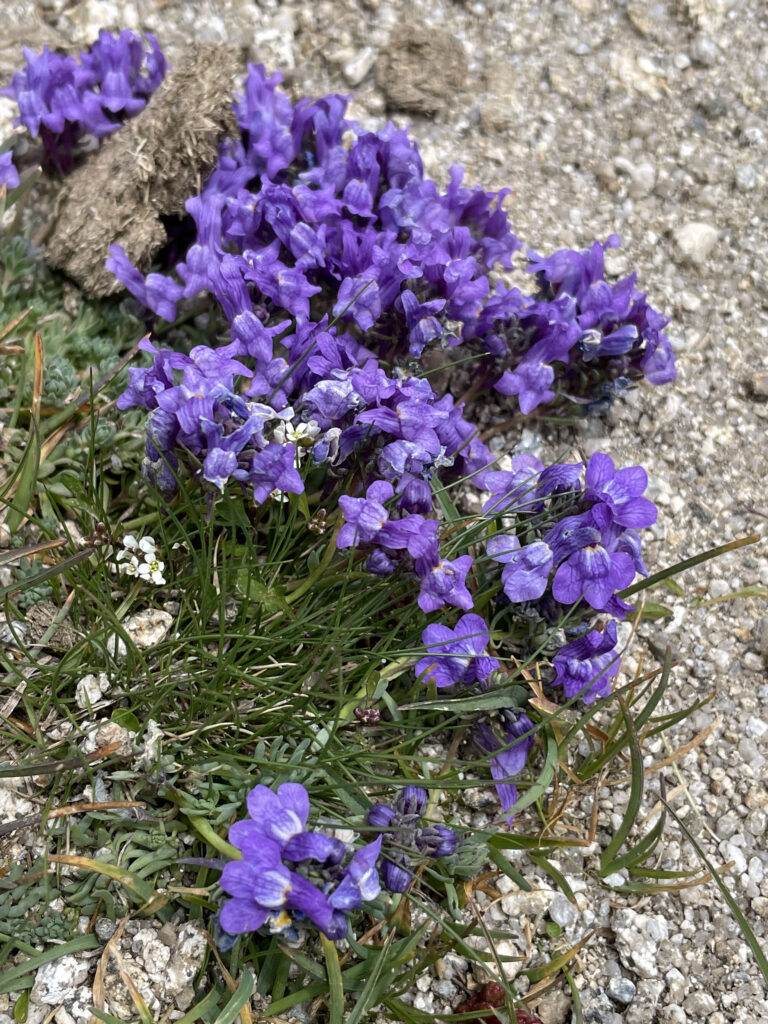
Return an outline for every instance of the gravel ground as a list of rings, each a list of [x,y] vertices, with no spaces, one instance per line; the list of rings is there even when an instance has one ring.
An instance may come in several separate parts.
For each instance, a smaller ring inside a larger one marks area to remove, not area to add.
[[[453,160],[465,163],[468,178],[490,188],[512,185],[511,222],[524,242],[540,251],[588,244],[615,231],[624,243],[608,264],[616,274],[635,269],[654,306],[673,315],[671,334],[679,355],[680,379],[661,390],[645,386],[611,411],[608,420],[592,419],[566,434],[530,426],[523,443],[545,458],[573,448],[608,451],[619,464],[644,464],[662,514],[646,546],[650,571],[717,544],[768,527],[766,420],[768,416],[768,124],[768,21],[763,0],[553,0],[546,2],[408,0],[296,0],[292,2],[116,0],[6,0],[0,53],[0,77],[7,79],[20,60],[19,44],[88,44],[100,27],[147,28],[155,33],[172,60],[190,40],[230,43],[251,59],[282,70],[296,95],[355,91],[352,115],[373,128],[387,118],[412,125],[429,173],[442,183]],[[715,864],[732,863],[724,876],[761,942],[768,928],[768,711],[768,611],[764,599],[726,596],[750,585],[768,583],[768,557],[763,543],[739,550],[681,577],[685,597],[666,596],[673,620],[646,626],[632,653],[646,664],[669,643],[679,660],[667,704],[674,710],[713,692],[715,698],[674,734],[669,750],[650,744],[648,763],[660,760],[712,725],[710,733],[666,772],[668,787],[682,787],[673,804]],[[531,933],[547,945],[546,920],[558,923],[568,944],[598,929],[573,966],[587,1021],[596,1024],[768,1023],[762,979],[731,914],[714,885],[634,899],[598,886],[589,874],[595,857],[586,850],[584,861],[562,862],[582,905],[578,909],[539,880],[535,894],[511,892],[485,912],[489,924],[510,929],[509,954],[524,955]],[[411,998],[417,1008],[441,1014],[459,1002],[464,965],[457,956],[420,981]],[[662,868],[696,867],[696,859],[675,824],[667,824]],[[571,1021],[571,998],[565,989],[547,992],[537,1009],[545,1024]],[[600,794],[601,820],[616,825],[627,795],[617,788]],[[37,1024],[61,999],[46,1003],[44,986],[36,986],[28,1020]],[[486,417],[507,419],[510,411],[488,405]],[[2,100],[0,123],[13,110]],[[58,1024],[78,1018],[56,1014]]]

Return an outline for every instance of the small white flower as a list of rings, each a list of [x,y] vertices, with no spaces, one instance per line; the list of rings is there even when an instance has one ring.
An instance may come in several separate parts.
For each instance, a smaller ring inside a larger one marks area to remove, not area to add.
[[[154,557],[156,546],[154,539],[150,536],[140,539],[138,546],[145,555]]]
[[[117,560],[121,561],[125,559],[133,557],[132,553],[138,550],[138,543],[133,535],[129,534],[122,539],[123,550],[119,551],[117,555]]]
[[[270,493],[269,497],[273,500],[279,503],[284,503],[290,501],[288,494],[284,492],[279,489],[275,489]]]
[[[142,579],[158,585],[163,585],[166,581],[162,574],[165,563],[154,558],[139,565],[137,571],[138,576]]]
[[[118,556],[118,561],[120,558],[120,554],[131,559],[121,567],[123,573],[130,576],[134,576],[139,573],[140,565],[137,557],[134,555],[129,556],[128,552],[121,552]]]

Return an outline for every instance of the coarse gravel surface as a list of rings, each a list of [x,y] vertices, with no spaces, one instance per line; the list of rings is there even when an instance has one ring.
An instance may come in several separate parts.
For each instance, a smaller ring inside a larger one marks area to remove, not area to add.
[[[420,0],[291,0],[287,2],[140,0],[5,0],[0,45],[0,76],[5,82],[20,62],[20,44],[87,45],[102,27],[154,31],[171,61],[192,41],[226,43],[283,74],[294,96],[355,91],[350,114],[370,128],[389,118],[412,127],[429,174],[443,184],[451,162],[463,162],[470,182],[516,190],[507,202],[513,226],[525,244],[542,253],[620,234],[622,249],[608,254],[611,273],[636,272],[653,305],[673,317],[670,333],[679,358],[679,379],[665,388],[641,387],[603,418],[586,419],[568,430],[530,422],[521,442],[545,460],[569,451],[608,451],[619,465],[645,465],[660,516],[644,546],[650,572],[742,535],[768,532],[768,444],[768,122],[768,14],[762,0]],[[768,929],[768,673],[768,606],[764,598],[727,595],[768,582],[768,554],[763,540],[682,575],[683,596],[664,594],[673,618],[643,625],[624,667],[649,666],[668,643],[679,661],[667,701],[670,712],[713,693],[713,699],[667,738],[650,742],[647,768],[710,729],[704,740],[662,771],[675,808],[715,865],[731,864],[723,876],[762,944]],[[766,995],[758,968],[725,902],[712,883],[662,895],[629,896],[594,882],[595,853],[585,849],[583,859],[560,863],[577,895],[578,908],[532,874],[538,891],[519,894],[510,883],[502,901],[485,909],[487,923],[511,934],[502,952],[523,957],[532,934],[549,954],[597,929],[572,968],[589,1024],[768,1023]],[[455,956],[417,984],[411,998],[416,1008],[440,1014],[461,1002],[464,964]],[[697,858],[676,823],[667,821],[659,868],[697,868]],[[568,988],[546,993],[536,1009],[545,1024],[564,1024],[573,1018]],[[620,787],[600,793],[600,820],[615,829],[628,796]],[[38,1024],[53,1008],[41,983],[33,992],[28,1024]],[[653,772],[642,814],[656,814],[659,772]],[[482,416],[488,423],[509,418],[511,409],[489,403]],[[8,128],[13,105],[0,100],[0,135]],[[563,928],[558,942],[547,937],[547,919]],[[480,798],[470,814],[489,820]],[[9,1011],[0,995],[0,1023]],[[75,1013],[56,1021],[86,1021]]]

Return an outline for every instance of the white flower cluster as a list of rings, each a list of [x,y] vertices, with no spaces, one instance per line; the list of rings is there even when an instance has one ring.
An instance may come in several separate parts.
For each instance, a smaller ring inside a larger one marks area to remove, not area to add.
[[[130,576],[136,576],[141,579],[159,585],[163,585],[166,581],[163,575],[164,563],[158,559],[154,539],[150,536],[144,537],[139,540],[129,533],[122,540],[122,548],[117,555],[117,561],[122,563],[121,568],[122,572]]]

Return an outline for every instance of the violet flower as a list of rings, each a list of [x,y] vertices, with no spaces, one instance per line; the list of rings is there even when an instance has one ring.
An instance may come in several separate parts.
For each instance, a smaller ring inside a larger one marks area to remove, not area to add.
[[[586,704],[611,693],[611,682],[618,672],[620,665],[620,656],[614,652],[617,641],[617,627],[615,621],[610,621],[604,631],[592,630],[584,636],[565,646],[554,656],[553,663],[557,673],[554,685],[563,687],[566,698],[580,697]]]
[[[229,839],[242,853],[242,859],[225,864],[220,882],[222,888],[231,898],[222,907],[219,920],[222,928],[231,935],[255,931],[267,925],[272,933],[292,938],[309,922],[330,938],[343,939],[348,927],[347,914],[378,895],[380,888],[376,864],[381,848],[381,837],[355,852],[345,865],[347,845],[332,836],[305,830],[310,808],[309,795],[301,784],[285,783],[275,792],[260,784],[248,794],[249,819],[236,822],[230,828]]]
[[[492,755],[489,763],[491,772],[503,811],[507,811],[517,802],[517,786],[510,780],[522,771],[534,742],[534,724],[524,712],[516,711],[505,711],[502,724],[503,738],[499,737],[489,723],[480,723],[475,730],[475,742],[486,753]]]
[[[499,668],[498,660],[485,654],[490,640],[488,626],[482,617],[476,614],[466,614],[459,619],[454,629],[440,624],[432,624],[426,627],[422,634],[422,642],[429,653],[415,664],[414,672],[426,683],[433,682],[439,688],[455,685],[467,686],[484,681]]]

